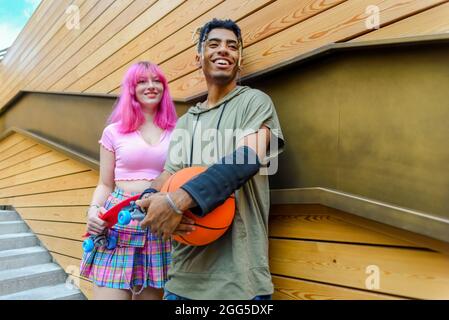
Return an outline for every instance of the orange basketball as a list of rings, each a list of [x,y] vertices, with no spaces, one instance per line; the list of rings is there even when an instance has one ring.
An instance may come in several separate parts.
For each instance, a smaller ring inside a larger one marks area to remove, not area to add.
[[[178,234],[172,238],[177,241],[188,245],[197,246],[206,245],[216,240],[225,233],[228,228],[232,223],[235,212],[235,202],[234,195],[231,195],[224,203],[203,217],[199,217],[193,214],[189,211],[184,212],[184,215],[195,221],[195,230],[188,235],[179,236]],[[191,167],[180,170],[169,178],[161,189],[161,192],[171,192],[175,191],[188,181],[206,170],[206,167]]]

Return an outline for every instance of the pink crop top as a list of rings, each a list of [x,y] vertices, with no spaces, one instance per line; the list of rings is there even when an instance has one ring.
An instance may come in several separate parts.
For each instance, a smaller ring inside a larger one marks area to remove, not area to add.
[[[168,150],[171,134],[171,132],[166,130],[161,135],[159,143],[155,145],[148,144],[143,138],[138,130],[133,132],[124,134],[119,132],[117,122],[107,126],[104,130],[101,138],[99,142],[104,148],[115,154],[115,168],[114,173],[115,177],[115,181],[122,180],[151,180],[159,176],[163,170]]]

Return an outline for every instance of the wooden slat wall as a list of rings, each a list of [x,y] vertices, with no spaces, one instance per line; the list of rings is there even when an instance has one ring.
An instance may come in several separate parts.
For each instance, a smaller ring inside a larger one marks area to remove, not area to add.
[[[73,275],[75,283],[79,283],[83,292],[87,297],[91,297],[91,286],[90,282],[79,277],[79,267],[82,254],[82,236],[85,232],[85,214],[98,181],[98,172],[46,146],[40,144],[33,140],[15,133],[0,141],[0,205],[12,205],[51,253],[55,260],[67,271],[75,271]]]
[[[438,34],[447,33],[449,30],[449,11],[449,3],[441,5],[410,17],[393,24],[385,27],[352,40],[353,42],[360,41],[375,40],[392,38],[407,37],[432,34]]]
[[[423,247],[415,234],[409,233],[405,236],[403,231],[319,205],[276,205],[271,208],[270,223],[270,264],[275,290],[274,298],[280,299],[449,299],[449,256]],[[369,266],[377,266],[379,271],[379,289],[372,289],[365,284],[370,275]]]
[[[274,205],[271,210],[270,223],[270,262],[275,288],[274,299],[449,299],[449,256],[426,248],[420,236],[319,205]],[[92,287],[89,280],[79,278],[79,266],[82,255],[82,235],[85,231],[85,213],[98,180],[98,173],[66,156],[19,134],[15,133],[0,141],[0,205],[12,205],[52,254],[55,260],[68,271],[87,297],[92,297]],[[364,284],[368,276],[365,269],[371,265],[378,266],[380,271],[380,289],[368,290]]]
[[[250,75],[332,42],[356,41],[447,32],[449,27],[447,23],[448,0],[225,0],[175,0],[171,1],[155,0],[43,0],[38,8],[1,63],[0,84],[0,109],[21,89],[33,90],[99,93],[119,93],[119,86],[125,70],[134,62],[140,60],[150,60],[160,65],[169,78],[172,95],[177,99],[188,99],[205,91],[205,84],[201,73],[194,64],[195,49],[191,39],[193,30],[213,17],[235,19],[242,28],[245,45],[242,76]],[[381,29],[369,31],[364,24],[367,18],[366,7],[376,4],[380,10]],[[66,26],[68,16],[65,9],[71,4],[79,7],[80,29],[69,30]]]

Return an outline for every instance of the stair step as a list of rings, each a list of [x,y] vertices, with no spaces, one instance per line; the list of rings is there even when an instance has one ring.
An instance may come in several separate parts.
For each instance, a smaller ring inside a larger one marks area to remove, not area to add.
[[[84,300],[86,299],[79,289],[75,288],[64,283],[53,286],[49,286],[41,287],[12,294],[0,296],[0,300]]]
[[[51,257],[47,250],[42,247],[37,246],[33,247],[29,247],[17,249],[0,251],[0,271],[26,267],[34,265],[47,263],[51,262]]]
[[[0,210],[0,221],[13,221],[20,220],[20,216],[17,213],[17,212],[10,210]]]
[[[0,235],[0,250],[9,250],[21,248],[30,247],[38,245],[38,240],[36,236],[32,233],[12,233]]]
[[[64,283],[67,277],[66,273],[56,264],[52,263],[48,263],[28,267],[3,271],[0,271],[0,295],[7,295],[44,286],[50,286]]]
[[[25,232],[29,231],[29,229],[25,222],[21,221],[4,221],[0,222],[0,235],[5,234],[16,233]]]

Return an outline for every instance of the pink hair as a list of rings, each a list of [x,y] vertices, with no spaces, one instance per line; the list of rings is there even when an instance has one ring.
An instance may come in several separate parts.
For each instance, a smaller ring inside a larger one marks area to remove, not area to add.
[[[137,100],[135,92],[138,80],[142,78],[147,78],[149,74],[155,76],[163,83],[164,91],[153,121],[160,128],[166,130],[173,130],[175,126],[177,118],[174,104],[169,92],[167,81],[159,67],[155,64],[144,61],[133,64],[127,71],[123,79],[121,95],[116,103],[113,111],[108,119],[108,124],[113,123],[119,123],[119,131],[123,133],[127,133],[135,131],[146,121],[140,104]]]

